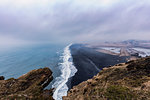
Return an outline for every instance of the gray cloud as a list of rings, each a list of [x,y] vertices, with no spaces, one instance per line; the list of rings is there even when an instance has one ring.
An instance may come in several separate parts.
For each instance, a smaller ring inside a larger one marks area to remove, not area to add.
[[[5,2],[0,1],[1,2],[0,7],[0,31],[1,43],[6,41],[9,42],[10,38],[12,38],[10,42],[14,41],[13,40],[17,41],[46,42],[50,42],[54,43],[59,42],[63,43],[70,42],[92,42],[125,40],[126,39],[149,39],[150,35],[150,19],[149,21],[150,15],[150,2],[147,0],[129,0],[125,1],[119,0],[114,0],[114,3],[110,0],[93,0],[93,2],[89,0],[84,1],[77,0],[77,2],[69,0],[60,1],[56,0],[57,1],[53,1],[44,0],[44,3],[40,4],[40,0],[36,1],[32,0],[24,3],[20,2],[17,0],[12,0],[15,2],[11,4],[9,1]],[[5,39],[1,38],[5,37]],[[8,36],[8,41],[7,39]]]

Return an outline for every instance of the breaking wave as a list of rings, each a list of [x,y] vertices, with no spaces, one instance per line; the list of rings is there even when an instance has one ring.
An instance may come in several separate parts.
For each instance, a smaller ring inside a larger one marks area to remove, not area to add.
[[[72,57],[70,49],[70,46],[73,44],[71,44],[66,47],[65,48],[63,53],[63,57],[62,55],[61,57],[63,61],[64,62],[60,63],[59,67],[61,71],[61,76],[56,78],[56,80],[54,84],[53,83],[52,87],[55,88],[54,95],[53,93],[53,98],[56,100],[62,100],[63,95],[64,96],[68,96],[67,95],[68,88],[66,83],[67,83],[69,78],[73,76],[74,76],[77,71],[76,67],[73,65]]]

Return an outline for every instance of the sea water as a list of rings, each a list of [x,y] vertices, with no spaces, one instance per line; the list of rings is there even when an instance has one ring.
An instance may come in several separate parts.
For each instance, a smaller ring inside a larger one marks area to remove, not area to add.
[[[74,76],[77,71],[76,67],[74,66],[72,57],[70,49],[71,44],[66,47],[65,48],[63,54],[61,58],[63,60],[62,63],[60,63],[59,67],[61,71],[61,76],[56,78],[55,80],[56,80],[54,84],[53,83],[52,87],[55,88],[55,93],[54,91],[53,98],[56,100],[62,100],[62,96],[67,96],[67,94],[68,88],[66,83],[67,83],[69,78],[73,76]]]
[[[49,86],[45,88],[51,89],[49,88],[55,88],[54,94],[53,96],[55,100],[62,100],[62,96],[66,96],[67,94],[68,88],[66,84],[69,78],[73,76],[77,71],[77,70],[73,64],[72,59],[70,48],[71,44],[67,46],[68,45],[61,45],[45,44],[39,45],[20,46],[19,47],[5,48],[0,49],[0,76],[4,76],[6,78],[4,79],[13,78],[17,78],[22,75],[34,69],[40,69],[38,68],[48,67],[52,70],[53,74],[53,80],[49,85]]]

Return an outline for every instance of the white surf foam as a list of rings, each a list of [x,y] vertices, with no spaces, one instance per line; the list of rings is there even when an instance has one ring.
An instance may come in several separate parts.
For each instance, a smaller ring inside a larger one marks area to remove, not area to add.
[[[117,53],[119,54],[120,52],[120,48],[110,47],[103,47],[101,48],[112,52]]]
[[[143,57],[150,56],[150,49],[140,48],[132,48],[135,50],[139,51],[139,56]]]
[[[51,86],[54,88],[55,88],[54,95],[53,93],[53,98],[56,100],[62,100],[63,95],[64,96],[68,96],[67,95],[68,88],[66,84],[69,78],[73,76],[74,76],[77,71],[76,67],[73,65],[72,58],[70,50],[70,47],[72,44],[68,45],[64,50],[64,52],[62,58],[63,62],[62,64],[61,62],[59,66],[61,71],[61,76],[56,78],[56,82]]]

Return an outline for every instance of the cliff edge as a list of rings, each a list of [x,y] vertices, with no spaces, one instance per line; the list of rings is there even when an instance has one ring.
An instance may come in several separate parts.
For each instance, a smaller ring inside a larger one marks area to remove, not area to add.
[[[67,96],[62,98],[64,99],[62,100],[150,100],[150,57],[145,57],[147,58],[142,58],[134,61],[130,61],[126,63],[117,64],[117,65],[108,68],[104,68],[95,76],[93,78],[83,82],[76,86],[75,86],[69,91]]]
[[[33,70],[22,76],[17,79],[11,78],[7,80],[4,80],[4,77],[1,76],[0,81],[0,96],[1,100],[53,100],[52,97],[52,90],[44,90],[45,87],[51,82],[53,78],[52,75],[52,71],[48,68],[40,68],[42,69]]]

